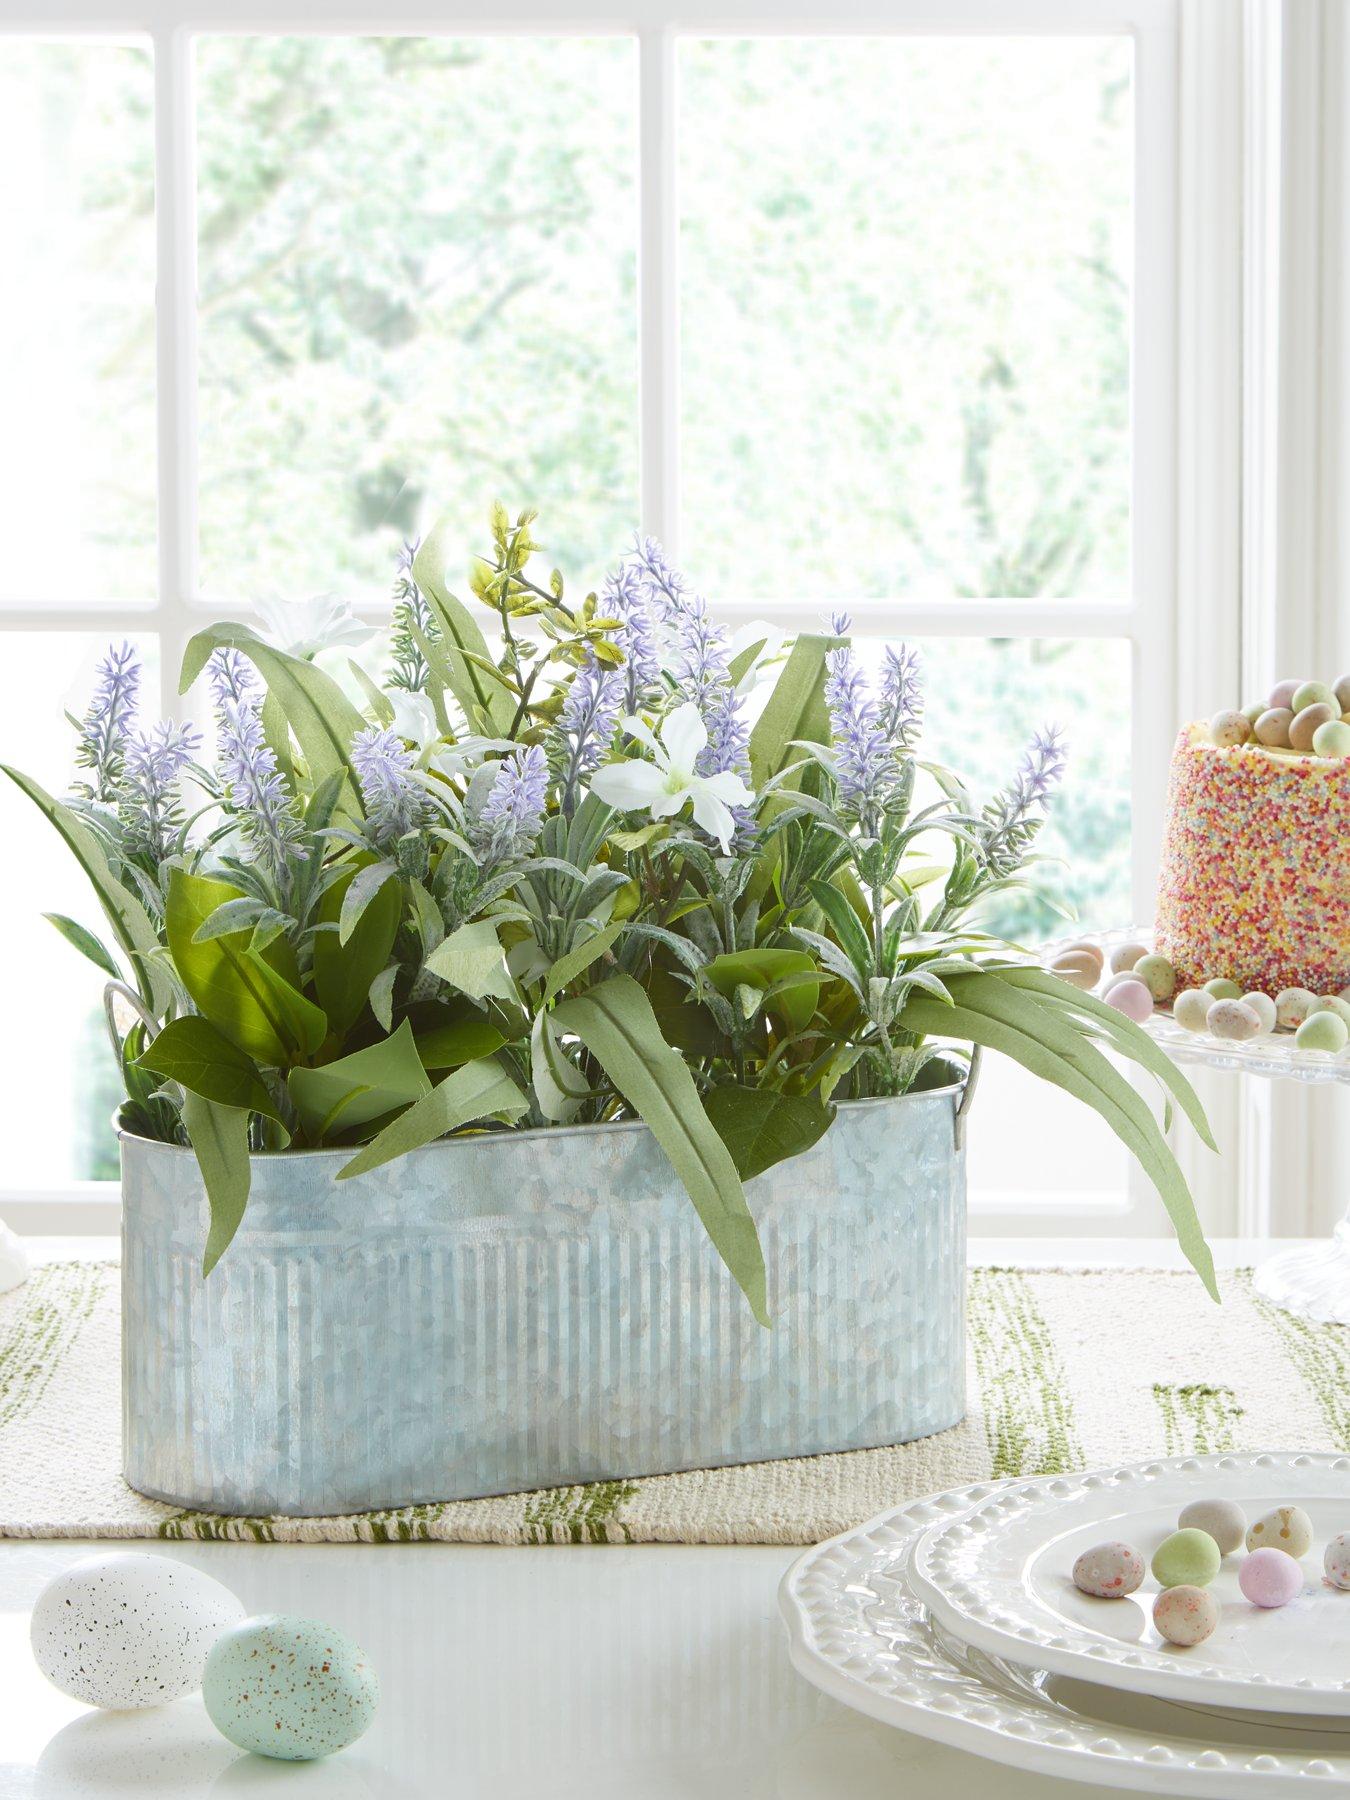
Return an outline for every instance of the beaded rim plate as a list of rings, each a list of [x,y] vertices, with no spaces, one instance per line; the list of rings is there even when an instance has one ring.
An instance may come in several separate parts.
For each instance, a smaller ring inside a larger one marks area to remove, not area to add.
[[[1268,1033],[1243,1042],[1222,1041],[1205,1033],[1191,1032],[1176,1024],[1169,1010],[1156,1010],[1143,1026],[1175,1061],[1273,1078],[1287,1078],[1307,1083],[1350,1082],[1350,1049],[1337,1053],[1298,1048],[1291,1032]],[[1109,956],[1112,949],[1124,943],[1137,942],[1153,946],[1153,926],[1130,926],[1066,937],[1038,947],[1037,953],[1045,965],[1073,943],[1097,944]]]
[[[1002,1764],[1106,1787],[1226,1800],[1275,1800],[1350,1783],[1350,1735],[1247,1713],[1233,1720],[1223,1714],[1086,1684],[986,1655],[950,1638],[913,1592],[907,1573],[911,1549],[925,1530],[1009,1489],[1009,1484],[976,1484],[902,1507],[810,1549],[786,1572],[778,1592],[793,1664],[806,1679],[836,1700],[874,1719]]]
[[[1266,1453],[1174,1459],[1050,1479],[1009,1487],[925,1533],[915,1547],[910,1573],[915,1593],[960,1640],[996,1655],[1033,1659],[1038,1667],[1137,1692],[1192,1704],[1314,1716],[1350,1714],[1350,1593],[1331,1587],[1322,1576],[1322,1553],[1328,1539],[1350,1526],[1350,1456]],[[1133,1596],[1102,1601],[1078,1592],[1070,1576],[1079,1553],[1107,1540],[1131,1542],[1149,1560],[1188,1502],[1217,1496],[1237,1500],[1251,1522],[1282,1503],[1305,1506],[1314,1524],[1315,1544],[1301,1563],[1304,1589],[1286,1606],[1266,1611],[1245,1600],[1237,1582],[1243,1551],[1226,1558],[1210,1589],[1220,1606],[1220,1625],[1205,1643],[1184,1651],[1166,1643],[1153,1626],[1150,1611],[1159,1586],[1150,1576]]]

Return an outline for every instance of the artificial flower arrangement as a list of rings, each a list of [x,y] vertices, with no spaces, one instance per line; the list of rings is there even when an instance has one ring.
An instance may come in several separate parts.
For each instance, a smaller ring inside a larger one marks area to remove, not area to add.
[[[192,726],[137,723],[138,664],[130,647],[110,650],[79,732],[80,783],[64,801],[7,768],[70,845],[93,884],[118,953],[72,919],[48,916],[113,982],[108,1015],[126,1089],[122,1129],[195,1149],[210,1206],[205,1274],[226,1250],[247,1205],[251,1154],[330,1146],[351,1150],[336,1179],[375,1168],[446,1135],[640,1118],[662,1146],[755,1315],[767,1323],[764,1261],[742,1183],[817,1141],[842,1099],[901,1095],[951,1071],[933,1058],[949,1045],[995,1048],[1098,1110],[1159,1188],[1188,1256],[1212,1289],[1212,1266],[1185,1182],[1152,1112],[1103,1051],[1119,1051],[1154,1074],[1210,1142],[1195,1095],[1151,1038],[1114,1009],[1046,972],[1027,954],[962,922],[981,898],[1021,878],[1064,757],[1055,733],[1036,738],[1009,787],[979,808],[955,776],[917,755],[923,698],[917,657],[890,647],[872,693],[841,618],[784,648],[766,631],[739,650],[652,540],[638,540],[600,592],[570,606],[556,570],[540,585],[531,574],[533,511],[512,520],[500,504],[492,512],[493,555],[473,563],[468,583],[501,645],[497,654],[448,583],[444,527],[404,553],[382,683],[351,662],[353,700],[313,656],[366,634],[340,610],[283,646],[241,624],[214,624],[187,646],[181,691],[206,674],[215,710],[217,757],[204,767]]]

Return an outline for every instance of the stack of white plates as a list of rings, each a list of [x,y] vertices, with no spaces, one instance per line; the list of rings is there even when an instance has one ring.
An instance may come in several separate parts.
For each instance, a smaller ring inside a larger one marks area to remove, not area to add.
[[[1068,1476],[967,1487],[903,1507],[807,1552],[786,1575],[780,1594],[796,1668],[831,1696],[878,1719],[1005,1764],[1107,1786],[1170,1794],[1260,1800],[1350,1786],[1350,1594],[1324,1581],[1321,1556],[1328,1539],[1350,1529],[1350,1457],[1275,1453],[1173,1459]],[[1220,1623],[1208,1641],[1188,1650],[1168,1645],[1152,1626],[1153,1580],[1125,1599],[1094,1600],[1074,1588],[1070,1570],[1081,1551],[1108,1540],[1132,1543],[1149,1559],[1189,1501],[1216,1496],[1236,1500],[1251,1521],[1280,1505],[1298,1504],[1312,1519],[1316,1542],[1304,1561],[1304,1591],[1282,1609],[1258,1610],[1242,1596],[1236,1576],[1244,1552],[1227,1557],[1211,1589],[1220,1604]]]

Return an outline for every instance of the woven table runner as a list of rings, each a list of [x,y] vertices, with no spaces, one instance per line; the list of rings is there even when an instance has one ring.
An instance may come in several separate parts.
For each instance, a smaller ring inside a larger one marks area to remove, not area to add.
[[[119,1296],[116,1264],[48,1264],[0,1301],[0,1537],[233,1539],[247,1541],[444,1541],[512,1544],[661,1542],[808,1544],[837,1533],[911,1497],[982,1479],[1055,1473],[1152,1456],[1263,1449],[1350,1450],[1350,1328],[1297,1321],[1256,1296],[1247,1271],[1221,1277],[1223,1306],[1207,1301],[1194,1275],[1154,1271],[972,1270],[969,1279],[969,1414],[962,1426],[909,1445],[321,1519],[241,1518],[182,1511],[144,1498],[126,1486],[119,1473]]]

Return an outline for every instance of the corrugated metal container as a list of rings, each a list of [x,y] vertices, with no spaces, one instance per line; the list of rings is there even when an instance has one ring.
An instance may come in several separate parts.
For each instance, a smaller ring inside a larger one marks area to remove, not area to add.
[[[907,1441],[954,1424],[964,1413],[965,1172],[959,1085],[889,1100],[848,1103],[817,1146],[746,1185],[765,1251],[773,1330],[757,1326],[650,1132],[639,1124],[513,1132],[437,1143],[368,1175],[335,1183],[344,1150],[257,1156],[245,1222],[210,1278],[199,1273],[208,1220],[204,1191],[190,1150],[123,1136],[124,1466],[133,1488],[183,1506],[232,1513],[328,1514]]]

